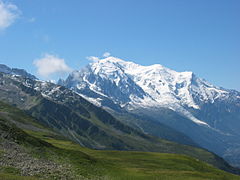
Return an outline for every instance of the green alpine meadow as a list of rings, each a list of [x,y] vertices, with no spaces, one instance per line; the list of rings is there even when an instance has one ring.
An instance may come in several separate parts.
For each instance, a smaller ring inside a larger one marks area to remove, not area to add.
[[[236,180],[240,179],[240,85],[239,81],[240,53],[240,0],[203,0],[199,1],[187,0],[36,0],[0,0],[0,180]]]
[[[27,179],[90,179],[114,179],[118,180],[131,179],[205,179],[214,179],[218,180],[225,179],[240,179],[238,176],[219,169],[216,167],[225,167],[225,170],[234,170],[230,166],[226,166],[226,162],[215,157],[215,155],[204,150],[191,147],[185,147],[204,159],[204,158],[211,159],[211,164],[185,154],[166,153],[131,151],[95,150],[83,147],[67,139],[58,133],[38,123],[35,119],[18,109],[1,102],[0,105],[0,129],[1,135],[0,148],[0,178],[8,180]],[[181,148],[179,144],[174,144],[175,148]],[[172,143],[168,142],[170,147]]]

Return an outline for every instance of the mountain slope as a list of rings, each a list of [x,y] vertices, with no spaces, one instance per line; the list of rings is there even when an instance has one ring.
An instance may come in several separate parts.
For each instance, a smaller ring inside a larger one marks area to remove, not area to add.
[[[30,114],[38,119],[42,123],[60,132],[64,135],[81,144],[88,147],[100,149],[136,149],[138,148],[143,150],[148,147],[144,147],[141,142],[144,141],[148,142],[151,138],[119,122],[108,113],[85,100],[80,96],[65,88],[54,84],[30,79],[19,76],[14,76],[7,74],[1,74],[1,100],[5,101],[25,110]]]
[[[32,131],[40,133],[42,132],[56,138],[59,136],[50,130],[42,126],[35,121],[24,113],[19,110],[1,102],[0,103],[0,169],[0,179],[28,179],[27,176],[34,176],[46,179],[47,178],[56,178],[60,179],[65,178],[74,179],[73,171],[71,170],[70,165],[63,162],[57,161],[57,156],[60,160],[58,149],[49,143],[45,141],[35,137],[26,131]]]
[[[18,109],[10,106],[4,103],[0,102],[0,130],[1,134],[0,139],[0,179],[44,179],[48,178],[53,179],[109,179],[113,180],[138,179],[183,179],[195,179],[199,180],[204,179],[212,179],[216,180],[227,179],[240,179],[239,177],[217,169],[196,159],[184,155],[153,153],[121,151],[101,151],[84,148],[66,139],[59,134],[40,124],[34,119]],[[223,161],[218,161],[218,163],[226,166]],[[205,152],[210,159],[212,154]]]
[[[61,86],[42,81],[30,79],[25,77],[2,73],[0,73],[0,99],[3,101],[16,106],[24,110],[29,114],[37,119],[37,121],[61,134],[66,137],[84,146],[97,149],[128,150],[148,151],[183,154],[191,156],[209,163],[219,168],[228,170],[230,166],[226,164],[222,159],[215,155],[202,149],[192,147],[175,143],[147,135],[138,130],[127,125],[114,118],[113,116],[104,110],[90,103],[77,94],[70,90]]]
[[[240,93],[236,91],[217,87],[198,77],[193,72],[177,72],[159,65],[143,66],[113,57],[109,57],[90,64],[79,71],[72,72],[66,80],[61,82],[65,86],[75,91],[93,103],[106,109],[113,113],[118,118],[125,115],[127,119],[129,113],[145,118],[141,118],[133,119],[131,124],[151,134],[156,135],[156,132],[149,130],[149,123],[143,123],[151,121],[150,125],[150,129],[155,128],[154,122],[160,123],[181,133],[185,134],[200,146],[212,151],[225,158],[234,165],[240,165],[239,152],[240,154],[240,141],[239,137],[240,121]],[[158,137],[163,137],[160,133]]]

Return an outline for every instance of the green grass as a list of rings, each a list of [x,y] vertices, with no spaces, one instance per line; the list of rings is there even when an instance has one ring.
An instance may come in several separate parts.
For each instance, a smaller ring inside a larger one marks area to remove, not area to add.
[[[90,179],[95,179],[102,178],[108,180],[143,180],[147,179],[151,180],[166,179],[177,179],[181,180],[190,179],[203,180],[208,179],[219,180],[223,180],[227,179],[231,180],[240,179],[240,177],[217,169],[210,165],[193,158],[183,155],[159,153],[128,151],[107,151],[93,150],[79,146],[79,145],[67,140],[61,139],[57,139],[42,132],[32,132],[28,131],[28,133],[53,145],[53,147],[49,147],[43,154],[49,159],[61,163],[67,163],[71,164],[75,173]]]
[[[7,173],[15,175],[19,175],[20,173],[21,172],[17,169],[12,167],[1,167],[0,170],[1,173]]]
[[[125,151],[107,151],[93,150],[86,148],[84,148],[72,142],[65,140],[56,139],[49,137],[43,136],[44,140],[53,145],[54,149],[50,147],[44,152],[47,158],[62,163],[68,163],[72,165],[73,171],[77,174],[92,179],[102,178],[108,180],[142,180],[175,179],[184,180],[188,179],[205,180],[203,179],[223,180],[227,179],[231,180],[240,179],[240,177],[217,169],[210,165],[187,156],[181,155],[162,153],[139,152]],[[0,174],[0,178],[10,179],[14,179],[16,175],[14,176],[10,176],[11,172],[7,171],[8,174]],[[42,135],[38,135],[39,138]]]
[[[3,180],[37,180],[35,179],[37,178],[33,177],[20,176],[20,171],[18,169],[11,167],[5,167],[1,166],[3,167],[0,166],[0,179]]]
[[[125,151],[107,151],[93,150],[86,148],[84,148],[72,142],[63,140],[59,140],[51,138],[46,139],[46,136],[45,139],[49,143],[50,143],[59,148],[59,149],[64,157],[65,152],[69,160],[78,171],[77,172],[87,177],[91,178],[93,173],[99,177],[104,177],[104,179],[119,180],[143,180],[147,179],[151,180],[164,179],[176,179],[183,180],[188,179],[205,180],[203,179],[223,180],[227,179],[231,180],[240,179],[240,177],[223,171],[216,168],[208,164],[193,158],[183,155],[160,153]],[[82,173],[84,168],[84,174]]]
[[[15,140],[18,140],[20,145],[24,147],[34,156],[40,158],[44,158],[62,164],[70,164],[72,168],[72,172],[78,177],[84,177],[90,179],[115,180],[197,180],[240,180],[240,176],[234,175],[218,169],[206,163],[191,157],[185,155],[162,153],[147,152],[127,151],[117,151],[95,150],[83,147],[62,137],[40,125],[36,126],[39,128],[43,128],[43,131],[26,129],[20,129],[7,123],[10,128]],[[19,170],[12,167],[0,167],[0,179],[7,180],[34,180],[38,177],[21,177]],[[15,119],[17,118],[26,123],[34,124],[31,119],[21,119],[25,116],[18,117],[14,117],[12,113],[11,117]],[[2,130],[6,130],[4,124],[8,121],[2,117]],[[4,154],[3,153],[0,148],[0,154]],[[208,156],[208,152],[204,155]],[[7,107],[4,108],[7,112]]]
[[[3,180],[37,180],[37,178],[33,177],[29,177],[16,175],[1,173],[0,174],[0,179]]]
[[[94,166],[100,165],[106,174],[102,174],[111,179],[117,180],[132,179],[171,179],[214,179],[218,180],[225,179],[240,179],[238,176],[235,176],[225,172],[217,169],[205,163],[189,157],[182,155],[171,154],[157,153],[135,152],[119,151],[100,151],[88,150],[77,147],[74,145],[68,144],[68,149],[75,149],[84,152],[84,151],[96,159],[96,162],[103,162]],[[66,147],[67,142],[56,142],[55,146],[56,145],[63,148]]]

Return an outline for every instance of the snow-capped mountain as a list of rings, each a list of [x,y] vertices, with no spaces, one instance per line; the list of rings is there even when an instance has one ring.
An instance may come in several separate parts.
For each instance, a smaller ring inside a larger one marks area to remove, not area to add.
[[[1,66],[5,68],[0,69],[0,101],[13,105],[25,111],[34,117],[39,122],[51,128],[82,145],[85,146],[97,149],[112,149],[154,151],[171,153],[180,151],[187,154],[192,154],[191,150],[196,148],[189,147],[187,150],[185,146],[168,141],[166,139],[179,142],[176,137],[181,137],[181,143],[193,146],[198,146],[195,142],[184,134],[177,131],[171,128],[166,127],[159,123],[157,123],[159,127],[161,127],[166,138],[164,140],[151,136],[150,136],[138,129],[131,127],[115,118],[108,112],[92,104],[73,91],[65,87],[50,82],[29,78],[29,76],[13,74],[10,67],[5,66]],[[203,158],[198,155],[196,157]]]
[[[0,64],[0,86],[0,97],[1,101],[7,102],[27,111],[40,121],[47,124],[58,131],[82,144],[93,147],[101,148],[119,144],[123,145],[119,140],[119,132],[126,131],[134,136],[133,140],[129,145],[135,144],[136,138],[139,134],[149,134],[173,141],[183,144],[203,147],[221,156],[233,165],[240,166],[240,93],[236,91],[216,87],[197,77],[192,72],[183,72],[181,73],[171,70],[160,65],[147,66],[141,66],[131,62],[126,62],[117,58],[110,57],[90,64],[86,67],[78,71],[73,72],[66,80],[60,80],[59,83],[75,91],[72,91],[64,87],[52,83],[39,80],[24,70],[16,70]],[[97,105],[103,107],[113,115],[89,103],[85,98]],[[100,120],[96,123],[96,116]],[[123,139],[130,137],[124,135]],[[138,132],[135,137],[134,132]],[[162,151],[163,146],[159,146]],[[105,141],[107,137],[109,141]],[[131,142],[127,139],[127,143]],[[153,152],[155,150],[150,147]],[[118,118],[115,119],[112,115]],[[94,118],[91,119],[92,114]]]
[[[100,60],[89,65],[84,69],[72,73],[66,81],[66,86],[72,88],[97,104],[101,106],[104,97],[110,98],[114,103],[130,111],[133,111],[140,108],[164,107],[171,109],[184,115],[195,122],[203,125],[207,125],[207,123],[197,119],[187,110],[188,108],[199,109],[201,104],[208,102],[213,103],[216,99],[223,98],[227,98],[229,95],[229,91],[216,87],[201,79],[196,77],[192,72],[178,72],[164,67],[158,64],[149,66],[142,66],[131,62],[127,62],[114,57],[108,57],[108,58]],[[81,93],[87,89],[90,90],[95,94],[93,95],[86,93]],[[96,99],[93,99],[96,95],[100,96]]]
[[[15,133],[16,127],[26,130],[35,131],[43,130],[52,134],[51,138],[61,138],[55,132],[62,134],[66,139],[70,139],[82,145],[96,149],[143,151],[183,154],[187,155],[208,163],[220,169],[238,174],[238,169],[232,167],[221,158],[212,153],[205,150],[168,141],[148,135],[123,123],[104,110],[92,104],[83,98],[78,94],[62,86],[49,82],[33,79],[23,75],[18,75],[14,74],[10,71],[2,73],[0,68],[0,91],[1,115],[1,122],[5,123],[6,117],[6,126],[1,126],[6,129],[6,132],[10,130]],[[193,146],[197,146],[192,140],[183,134],[166,127],[162,125],[162,129],[166,135],[180,137]],[[20,114],[24,116],[20,121],[16,119]],[[12,108],[4,103],[18,107],[19,109]],[[43,142],[37,144],[38,149]],[[44,125],[47,128],[41,129]],[[16,132],[21,132],[22,130],[17,130]],[[4,138],[10,138],[5,135]],[[15,140],[16,144],[20,142]],[[30,114],[34,118],[29,117]],[[42,124],[39,127],[38,123]],[[7,111],[5,114],[5,108]],[[25,137],[23,141],[27,139]],[[21,109],[24,111],[19,111]],[[28,143],[33,143],[29,141]]]
[[[81,70],[72,72],[65,81],[61,80],[61,84],[75,91],[96,105],[101,106],[116,114],[121,112],[134,114],[140,117],[145,117],[146,123],[150,119],[154,119],[154,121],[162,123],[188,135],[192,139],[203,147],[208,149],[226,158],[233,164],[240,164],[240,159],[236,160],[236,154],[240,155],[240,141],[239,137],[240,133],[240,93],[236,91],[217,87],[198,77],[192,72],[177,72],[157,64],[149,66],[144,66],[113,57],[108,57],[91,63]],[[144,130],[149,128],[144,120],[140,124],[137,120],[134,124]],[[150,129],[147,133],[151,133]],[[233,143],[235,148],[232,148]]]

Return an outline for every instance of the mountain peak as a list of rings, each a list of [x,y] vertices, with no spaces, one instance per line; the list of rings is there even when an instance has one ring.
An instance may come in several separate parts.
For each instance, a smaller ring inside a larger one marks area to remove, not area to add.
[[[119,58],[111,56],[108,57],[103,59],[99,60],[104,63],[105,62],[111,62],[116,63],[121,62],[125,62],[125,61]]]
[[[137,64],[131,61],[126,61],[122,59],[115,57],[111,56],[103,59],[99,59],[99,60],[89,64],[91,65],[89,66],[96,67],[115,67],[120,68],[126,71],[131,71],[137,73],[136,71],[145,71],[149,72],[164,71],[173,74],[180,74],[181,72],[181,75],[186,77],[189,76],[189,78],[192,77],[193,72],[190,71],[178,72],[163,66],[164,65],[158,64],[148,65],[143,65]]]
[[[112,104],[116,104],[128,110],[132,110],[142,108],[146,108],[161,107],[170,109],[182,114],[195,122],[199,124],[206,124],[195,118],[192,114],[188,112],[187,108],[200,109],[201,103],[208,102],[212,103],[218,98],[224,98],[228,93],[228,91],[224,91],[197,77],[190,71],[178,72],[158,64],[146,66],[140,65],[133,62],[123,60],[119,58],[111,56],[97,61],[90,64],[84,70],[76,71],[66,80],[65,85],[68,87],[73,88],[79,93],[89,98],[89,100],[93,99],[99,102],[94,104],[105,104],[103,99],[108,98],[107,102],[112,101]]]
[[[3,64],[0,64],[0,72],[6,73],[10,73],[11,72],[11,68],[10,68],[7,66]]]
[[[91,65],[98,66],[117,66],[121,67],[120,66],[122,67],[132,64],[138,65],[134,63],[129,61],[126,61],[122,59],[115,57],[111,56],[103,59],[99,59],[99,60],[92,63],[91,64]]]
[[[34,80],[38,79],[33,75],[27,72],[26,70],[22,69],[15,68],[11,68],[3,64],[0,64],[0,72],[8,74],[17,75],[25,77],[32,79],[36,79]]]

